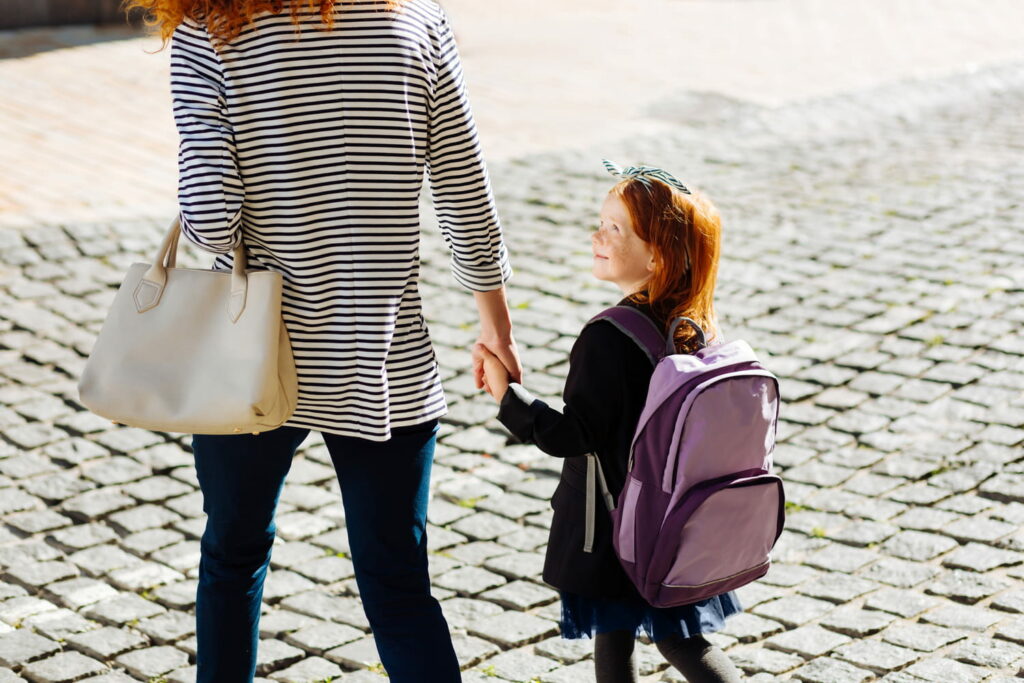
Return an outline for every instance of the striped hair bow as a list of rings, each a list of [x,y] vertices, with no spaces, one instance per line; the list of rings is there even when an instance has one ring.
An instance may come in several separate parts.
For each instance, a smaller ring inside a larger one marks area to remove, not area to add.
[[[655,179],[663,182],[686,194],[691,194],[689,189],[672,175],[661,169],[649,166],[629,166],[624,169],[607,159],[603,159],[603,164],[611,175],[626,179],[635,179],[650,188],[649,179]]]

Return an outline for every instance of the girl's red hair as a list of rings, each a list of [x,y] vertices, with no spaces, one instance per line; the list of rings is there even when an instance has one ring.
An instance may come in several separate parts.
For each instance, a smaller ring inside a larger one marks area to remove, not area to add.
[[[631,295],[632,301],[650,305],[654,314],[669,325],[676,316],[690,317],[702,327],[709,342],[717,336],[717,323],[713,300],[720,254],[721,222],[719,213],[707,196],[691,188],[692,194],[685,194],[657,180],[649,180],[649,186],[636,179],[624,179],[609,191],[623,201],[631,218],[635,233],[651,247],[655,263],[654,271],[644,291]],[[696,333],[689,325],[683,324],[676,330],[675,341],[678,352],[696,351]]]
[[[153,29],[152,33],[158,35],[163,40],[163,49],[179,24],[186,18],[204,24],[211,37],[224,43],[236,38],[255,15],[265,12],[280,14],[289,5],[293,23],[298,25],[299,19],[298,12],[303,6],[318,10],[327,31],[334,27],[334,6],[345,4],[352,0],[122,0],[121,9],[127,13],[136,8],[145,11],[144,24]],[[383,9],[394,9],[401,5],[405,0],[377,0]]]

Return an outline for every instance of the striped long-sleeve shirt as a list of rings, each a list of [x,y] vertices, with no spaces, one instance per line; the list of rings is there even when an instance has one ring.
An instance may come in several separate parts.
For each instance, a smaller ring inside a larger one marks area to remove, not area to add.
[[[390,12],[373,1],[337,5],[333,30],[320,30],[320,13],[303,8],[298,34],[289,13],[259,15],[228,45],[213,42],[201,22],[189,20],[177,27],[171,42],[171,93],[179,140],[179,205],[183,235],[204,249],[216,253],[213,268],[231,269],[233,249],[241,240],[251,268],[281,271],[284,279],[283,318],[291,340],[299,378],[299,405],[287,425],[379,441],[390,438],[390,428],[416,425],[446,413],[446,405],[418,291],[419,195],[426,170],[455,280],[471,292],[497,289],[512,275],[448,16],[433,0],[409,0]]]

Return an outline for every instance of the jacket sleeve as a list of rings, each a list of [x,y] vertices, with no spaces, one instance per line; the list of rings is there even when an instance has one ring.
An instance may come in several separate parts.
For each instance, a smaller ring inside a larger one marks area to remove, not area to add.
[[[429,121],[426,165],[438,222],[446,245],[451,253],[451,270],[456,281],[470,291],[488,291],[497,289],[512,276],[512,272],[464,80],[460,57],[447,15],[442,8],[439,23],[432,38],[433,58],[436,80],[429,104]]]
[[[170,65],[173,114],[179,137],[178,165],[179,169],[178,198],[182,231],[187,238],[205,250],[216,253],[226,253],[234,249],[241,240],[241,212],[244,195],[244,186],[239,172],[233,129],[229,119],[224,89],[222,66],[205,30],[197,25],[182,23],[176,28],[171,41]]]
[[[625,410],[624,402],[629,395],[625,373],[628,365],[622,362],[624,353],[629,351],[630,341],[609,324],[596,323],[585,328],[573,348],[563,398],[565,405],[563,413],[555,410],[517,384],[512,384],[501,400],[498,420],[521,441],[534,444],[547,454],[558,457],[572,457],[594,452],[603,444],[608,444],[615,429]]]

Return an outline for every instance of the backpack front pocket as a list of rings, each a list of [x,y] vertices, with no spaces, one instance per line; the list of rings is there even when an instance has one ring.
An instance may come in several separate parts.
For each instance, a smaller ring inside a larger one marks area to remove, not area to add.
[[[662,587],[680,595],[689,594],[699,599],[732,589],[764,574],[770,562],[770,551],[781,533],[784,519],[784,498],[781,479],[773,475],[762,474],[756,476],[720,480],[696,487],[684,497],[675,513],[669,516],[661,534],[670,533],[679,540],[674,555],[661,583]]]

